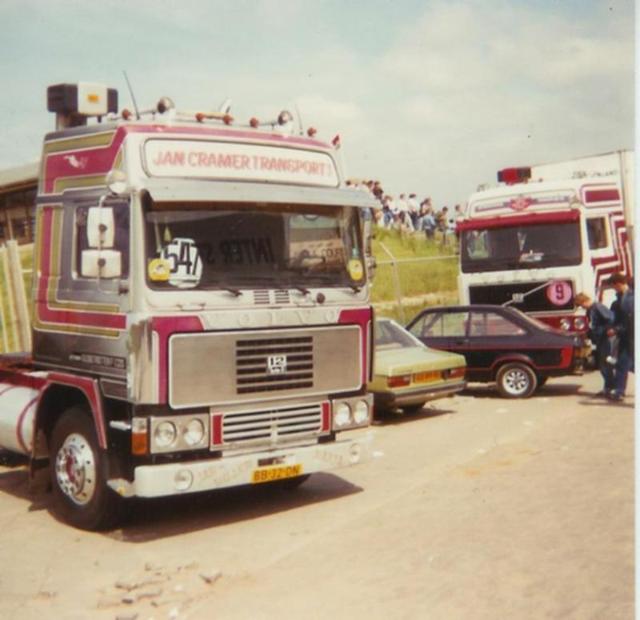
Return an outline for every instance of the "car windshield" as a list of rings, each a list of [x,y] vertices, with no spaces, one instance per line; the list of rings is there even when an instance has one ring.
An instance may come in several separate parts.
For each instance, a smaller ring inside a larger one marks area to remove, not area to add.
[[[576,265],[581,263],[581,252],[579,226],[578,222],[533,224],[474,229],[462,231],[461,246],[461,270],[466,273],[520,269],[536,269],[544,267]]]
[[[376,348],[380,350],[409,348],[423,345],[405,330],[394,322],[388,319],[378,319],[375,324],[375,340]]]
[[[356,208],[323,205],[184,203],[155,203],[150,200],[145,211],[147,281],[151,287],[161,289],[210,289],[242,286],[279,288],[306,286],[345,286],[358,287],[364,284],[365,274],[361,243],[359,216]]]

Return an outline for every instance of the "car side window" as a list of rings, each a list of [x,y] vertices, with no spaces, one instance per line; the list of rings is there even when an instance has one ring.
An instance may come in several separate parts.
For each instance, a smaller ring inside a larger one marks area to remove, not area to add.
[[[526,331],[518,325],[498,314],[491,312],[473,312],[471,316],[469,335],[470,337],[513,336],[525,335]]]
[[[452,312],[450,313],[439,313],[427,314],[423,320],[419,321],[411,328],[411,332],[418,337],[429,338],[464,337],[466,332],[466,328],[469,312]]]

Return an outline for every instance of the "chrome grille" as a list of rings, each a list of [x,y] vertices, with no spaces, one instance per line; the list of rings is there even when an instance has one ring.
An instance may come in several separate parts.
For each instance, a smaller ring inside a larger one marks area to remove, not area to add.
[[[275,391],[313,387],[313,336],[308,336],[295,337],[243,340],[236,341],[236,385],[238,394],[244,394]],[[280,360],[280,364],[276,367],[273,360]]]
[[[276,409],[271,409],[226,413],[223,418],[223,441],[224,445],[243,443],[280,443],[305,437],[316,436],[322,433],[322,408],[321,403],[302,407],[298,406]]]

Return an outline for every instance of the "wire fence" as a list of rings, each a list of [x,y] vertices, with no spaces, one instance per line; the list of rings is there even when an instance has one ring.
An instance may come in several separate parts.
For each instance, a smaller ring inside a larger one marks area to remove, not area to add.
[[[457,289],[458,255],[454,253],[447,253],[430,256],[412,257],[396,257],[384,243],[378,244],[388,258],[378,259],[373,286],[374,305],[379,313],[396,319],[403,324],[415,313],[424,306],[456,303],[458,296]],[[451,252],[452,248],[443,247],[442,249]]]

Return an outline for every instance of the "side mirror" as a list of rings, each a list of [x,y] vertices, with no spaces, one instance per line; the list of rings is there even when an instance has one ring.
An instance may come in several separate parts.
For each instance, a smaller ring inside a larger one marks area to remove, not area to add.
[[[90,207],[87,212],[87,239],[89,248],[104,248],[106,249],[113,248],[115,240],[115,224],[114,213],[113,208],[97,206],[95,207]]]
[[[120,251],[108,249],[88,249],[82,251],[81,258],[81,276],[93,278],[111,279],[121,277],[122,273],[122,259]]]

